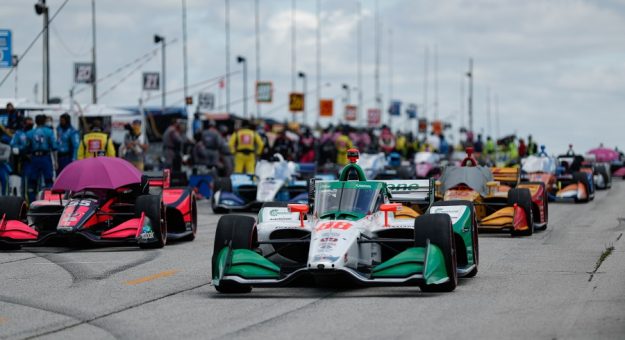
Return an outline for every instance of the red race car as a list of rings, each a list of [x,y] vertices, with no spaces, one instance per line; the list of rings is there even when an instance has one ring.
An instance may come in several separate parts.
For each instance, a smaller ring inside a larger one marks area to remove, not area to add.
[[[197,214],[195,194],[188,188],[170,188],[169,170],[165,170],[161,176],[150,177],[142,174],[128,162],[119,158],[97,157],[74,162],[65,168],[58,177],[52,188],[41,192],[41,199],[33,202],[28,207],[23,198],[11,196],[0,197],[0,249],[15,249],[25,246],[47,244],[54,241],[87,241],[92,243],[117,245],[124,244],[132,244],[144,248],[161,248],[170,240],[194,240],[197,229]]]

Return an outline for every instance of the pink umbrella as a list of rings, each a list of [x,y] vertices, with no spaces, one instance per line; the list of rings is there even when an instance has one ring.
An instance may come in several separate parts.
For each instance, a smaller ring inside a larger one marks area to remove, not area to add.
[[[86,189],[116,189],[128,185],[141,183],[142,173],[130,163],[120,158],[108,157],[94,157],[73,162],[65,168],[59,175],[53,186],[52,190],[60,190],[77,192]]]
[[[596,148],[589,151],[586,153],[595,155],[597,161],[600,162],[609,162],[620,159],[619,158],[619,154],[618,152],[608,148],[603,148],[599,147],[601,148]]]

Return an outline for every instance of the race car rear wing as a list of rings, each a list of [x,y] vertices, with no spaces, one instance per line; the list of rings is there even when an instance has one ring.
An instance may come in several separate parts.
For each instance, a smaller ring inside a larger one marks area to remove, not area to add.
[[[495,167],[490,169],[494,180],[499,182],[502,184],[508,185],[512,187],[516,187],[520,181],[520,174],[521,172],[519,168],[499,168]]]
[[[435,181],[432,177],[431,179],[409,180],[383,180],[387,187],[387,189],[390,195],[390,201],[393,202],[412,203],[417,204],[432,204],[434,200]]]
[[[170,187],[171,180],[170,178],[171,174],[170,169],[164,169],[161,175],[152,175],[144,174],[142,177],[142,181],[141,186],[144,190],[147,187],[162,187],[164,190]]]

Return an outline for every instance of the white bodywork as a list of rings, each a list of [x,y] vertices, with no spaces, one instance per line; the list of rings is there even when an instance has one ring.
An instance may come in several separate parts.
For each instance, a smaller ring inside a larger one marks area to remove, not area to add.
[[[256,200],[260,202],[266,202],[273,201],[276,195],[284,185],[288,183],[297,173],[297,165],[296,163],[284,160],[283,156],[279,154],[274,155],[279,161],[273,161],[261,160],[256,163],[255,173],[258,179]]]
[[[358,164],[363,170],[368,178],[373,178],[377,175],[383,171],[386,165],[386,158],[384,153],[380,152],[381,153],[370,154],[372,153],[365,153],[361,154],[359,159]]]
[[[546,156],[535,156],[533,155],[526,158],[522,159],[522,170],[527,173],[534,173],[538,172],[551,173],[555,173],[556,167],[555,161],[553,158]]]
[[[414,218],[396,218],[393,212],[388,212],[388,226],[385,226],[385,213],[381,211],[374,212],[356,221],[346,220],[322,220],[312,214],[308,214],[302,225],[299,213],[292,212],[286,207],[271,207],[260,209],[258,216],[257,230],[259,241],[269,241],[272,233],[277,230],[289,229],[306,231],[311,234],[307,263],[308,268],[328,269],[347,268],[355,269],[360,265],[371,266],[381,261],[381,254],[380,245],[376,243],[357,243],[360,238],[374,238],[376,233],[382,230],[405,228],[414,229]],[[412,201],[426,199],[429,186],[429,180],[399,180],[395,181],[384,181],[390,187],[401,188],[409,197],[396,194],[391,190],[392,197],[401,200],[407,198]],[[277,264],[293,264],[294,262],[276,253],[267,259]],[[276,250],[273,245],[260,244],[263,255],[272,253]]]

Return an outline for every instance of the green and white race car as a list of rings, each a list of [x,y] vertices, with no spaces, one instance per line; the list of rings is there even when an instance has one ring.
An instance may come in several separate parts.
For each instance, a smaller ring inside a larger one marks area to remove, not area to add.
[[[378,286],[419,286],[422,291],[454,291],[459,277],[472,277],[478,273],[478,234],[474,208],[470,202],[458,201],[433,202],[434,184],[432,180],[410,180],[368,181],[357,163],[358,154],[356,150],[349,150],[350,162],[342,171],[338,181],[310,181],[309,204],[268,203],[260,211],[257,219],[247,216],[227,215],[220,218],[216,232],[212,262],[212,283],[220,293],[249,293],[253,287],[280,286],[304,282],[327,285],[352,284]]]

